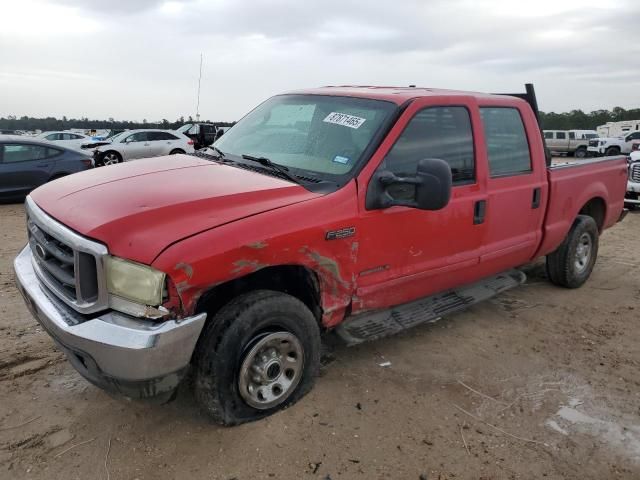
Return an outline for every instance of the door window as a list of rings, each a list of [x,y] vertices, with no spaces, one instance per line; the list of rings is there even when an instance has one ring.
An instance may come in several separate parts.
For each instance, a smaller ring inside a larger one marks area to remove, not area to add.
[[[570,140],[574,140],[575,138],[575,132],[569,132],[569,138]]]
[[[553,139],[553,132],[549,131],[545,131],[544,134],[544,138],[547,139]]]
[[[566,135],[565,132],[556,132],[556,139],[566,139]]]
[[[148,132],[139,132],[132,134],[122,140],[127,143],[132,142],[142,142],[147,141],[148,137]]]
[[[421,159],[436,158],[446,161],[451,166],[453,184],[458,185],[471,183],[475,182],[475,160],[473,142],[473,136],[469,112],[465,107],[456,106],[452,107],[430,107],[422,110],[413,117],[381,164],[380,169],[390,171],[398,176],[415,176],[418,163]],[[395,199],[412,199],[416,188],[412,185],[396,184],[387,189],[388,193]]]
[[[57,155],[61,152],[54,148],[36,145],[14,144],[5,144],[3,147],[3,163],[12,163],[28,161],[41,160],[49,158]]]
[[[531,172],[531,160],[528,142],[522,119],[518,110],[514,108],[502,107],[482,107],[480,111],[484,129],[489,163],[490,175],[494,177],[514,175]]]
[[[53,141],[61,140],[62,138],[62,134],[58,133],[52,133],[54,134],[47,135],[45,138],[46,140]]]
[[[177,137],[167,132],[148,132],[148,140],[152,141],[167,140],[177,140]]]

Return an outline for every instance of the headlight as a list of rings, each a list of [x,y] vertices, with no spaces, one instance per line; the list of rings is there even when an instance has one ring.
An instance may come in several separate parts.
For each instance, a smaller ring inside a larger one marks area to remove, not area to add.
[[[107,256],[105,263],[105,268],[108,291],[112,294],[145,305],[156,306],[162,304],[165,274],[148,266],[126,260],[117,257]]]

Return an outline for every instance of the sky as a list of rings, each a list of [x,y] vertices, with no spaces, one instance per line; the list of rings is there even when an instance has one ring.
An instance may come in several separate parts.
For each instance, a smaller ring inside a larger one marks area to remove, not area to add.
[[[477,91],[510,92],[523,90],[525,82],[534,82],[541,110],[549,112],[640,107],[640,0],[400,0],[390,1],[313,0],[0,0],[0,115],[107,118],[154,121],[196,114],[200,58],[203,54],[200,117],[216,121],[235,121],[264,99],[289,90],[326,85],[411,85]]]

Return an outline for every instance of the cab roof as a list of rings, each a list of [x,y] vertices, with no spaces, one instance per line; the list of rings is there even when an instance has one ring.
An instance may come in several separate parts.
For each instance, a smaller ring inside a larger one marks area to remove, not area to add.
[[[286,93],[293,94],[328,95],[333,96],[344,96],[365,98],[389,101],[401,105],[409,100],[422,97],[439,96],[460,96],[482,98],[504,98],[504,95],[491,94],[487,93],[440,89],[436,88],[379,86],[350,86],[330,86],[292,91]],[[521,100],[514,97],[509,97],[516,101]]]

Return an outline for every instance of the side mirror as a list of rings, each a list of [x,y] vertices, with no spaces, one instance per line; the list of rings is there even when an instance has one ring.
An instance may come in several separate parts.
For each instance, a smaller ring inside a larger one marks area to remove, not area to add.
[[[415,177],[399,177],[388,171],[381,171],[375,174],[369,185],[366,201],[366,206],[368,210],[388,208],[392,206],[406,206],[426,210],[439,210],[445,207],[450,201],[452,184],[452,172],[448,163],[440,159],[422,159],[418,164]],[[397,184],[413,185],[415,192],[412,199],[395,199],[388,191],[389,187]]]

